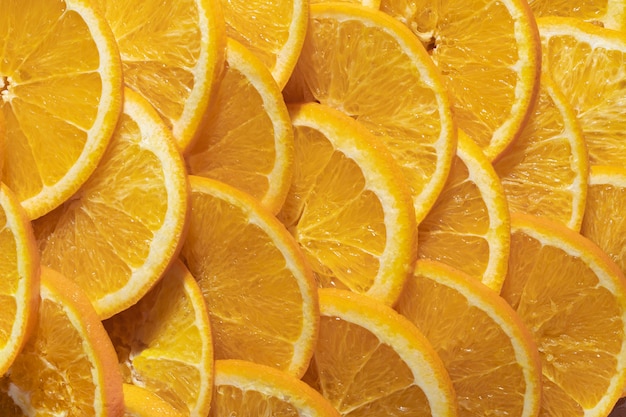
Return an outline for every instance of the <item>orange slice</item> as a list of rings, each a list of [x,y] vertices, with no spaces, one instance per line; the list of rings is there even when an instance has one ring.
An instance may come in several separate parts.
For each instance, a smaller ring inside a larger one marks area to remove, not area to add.
[[[391,156],[370,132],[353,119],[338,111],[320,104],[309,103],[290,107],[291,120],[294,126],[296,154],[294,178],[284,206],[278,216],[296,238],[313,269],[319,284],[326,287],[339,287],[366,294],[389,304],[395,301],[415,261],[417,240],[416,225],[410,192]]]
[[[528,2],[533,13],[537,16],[557,16],[572,17],[587,21],[610,29],[621,30],[626,29],[626,2],[623,0],[588,0],[573,2],[566,0],[529,0]]]
[[[21,0],[4,1],[0,18],[0,112],[4,114],[7,128],[2,179],[17,195],[31,219],[38,218],[67,200],[87,179],[95,169],[106,148],[117,122],[122,105],[122,70],[115,39],[105,19],[85,0],[62,0],[25,6]]]
[[[104,325],[115,347],[125,381],[142,387],[159,396],[183,415],[190,416],[194,415],[203,416],[208,414],[211,398],[211,388],[213,380],[213,350],[209,318],[203,295],[194,278],[180,261],[176,261],[154,287],[133,306],[104,321]]]
[[[147,389],[132,384],[124,383],[123,388],[124,402],[125,406],[124,417],[182,417],[185,415],[180,413],[171,405]]]
[[[305,383],[291,375],[271,367],[247,361],[230,359],[231,360],[217,360],[215,364],[215,379],[213,401],[209,417],[215,417],[231,415],[259,415],[263,413],[274,416],[295,417],[303,416],[320,417],[339,417],[338,413],[325,398]]]
[[[541,54],[536,22],[525,0],[504,0],[495,2],[491,0],[452,0],[443,2],[398,0],[381,0],[380,9],[407,25],[426,47],[441,73],[452,102],[453,113],[458,126],[480,145],[489,159],[493,159],[513,141],[524,124],[532,108],[539,85]]]
[[[141,298],[161,276],[178,251],[183,234],[188,206],[188,184],[182,158],[169,131],[154,109],[138,94],[127,88],[123,113],[119,124],[109,147],[96,171],[74,196],[59,208],[34,222],[35,231],[44,264],[57,270],[80,285],[85,290],[102,320],[127,308]]]
[[[423,221],[419,225],[418,252],[419,258],[426,258],[439,261],[465,272],[494,290],[499,291],[505,276],[509,253],[510,229],[510,221],[508,208],[503,188],[491,164],[478,145],[461,130],[458,136],[458,148],[447,181],[436,202]]]
[[[320,333],[317,346],[309,370],[303,379],[318,390],[343,416],[370,415],[402,416],[407,415],[457,416],[457,404],[451,380],[440,358],[421,332],[407,319],[389,307],[367,296],[344,290],[327,288],[319,290],[321,316]]]
[[[622,116],[626,108],[626,74],[623,63],[626,58],[626,34],[598,26],[575,18],[557,17],[545,17],[537,20],[539,26],[543,48],[542,69],[549,74],[570,102],[577,116],[583,131],[591,165],[603,165],[626,166],[626,135],[626,121]]]
[[[433,346],[442,360],[452,380],[459,404],[459,416],[485,416],[498,414],[530,417],[538,415],[541,396],[541,369],[536,345],[519,317],[505,301],[494,292],[460,271],[440,263],[428,260],[419,260],[414,275],[409,279],[395,308],[417,326]]]
[[[0,375],[4,374],[15,359],[36,324],[39,299],[39,257],[33,232],[31,225],[23,208],[14,193],[5,185],[0,183],[0,251],[2,258],[0,265],[0,273],[2,277],[0,288]]]
[[[214,354],[216,359],[241,359],[275,367],[297,377],[304,372],[312,354],[318,330],[319,316],[316,287],[312,272],[295,240],[278,220],[251,196],[228,185],[209,178],[190,176],[191,188],[191,213],[189,221],[189,232],[184,241],[181,256],[200,286],[208,307],[214,340]]]
[[[542,77],[538,101],[526,125],[517,140],[492,164],[499,176],[511,211],[520,212],[549,218],[558,221],[575,230],[579,230],[584,212],[587,192],[588,158],[584,137],[576,115],[568,101],[545,73]]]
[[[205,115],[206,125],[198,131],[195,143],[186,151],[185,156],[189,173],[216,179],[240,189],[259,199],[264,206],[275,214],[283,204],[289,187],[293,166],[293,133],[287,109],[280,90],[269,71],[258,58],[236,41],[228,39],[226,61],[213,102]]]
[[[308,24],[309,4],[308,0],[293,0],[273,1],[269,2],[264,0],[222,0],[227,32],[229,36],[240,42],[257,56],[269,69],[281,89],[286,83],[295,65],[303,43]]]
[[[316,101],[339,110],[358,120],[386,144],[399,165],[412,191],[417,222],[421,221],[434,202],[445,182],[456,147],[456,128],[453,122],[447,93],[439,73],[422,45],[404,25],[384,13],[362,5],[345,3],[320,3],[311,5],[311,17],[304,45],[290,82],[283,92],[287,102],[303,101]]]
[[[380,5],[380,0],[334,0],[332,1],[340,2],[355,3],[374,8],[374,9],[378,9]],[[329,0],[310,0],[310,4],[327,2]]]
[[[37,327],[7,373],[0,377],[0,409],[5,417],[56,415],[96,416],[101,417],[122,415],[124,408],[121,374],[117,365],[115,350],[87,296],[77,285],[57,272],[44,267],[41,276],[41,300]]]
[[[540,415],[595,416],[606,416],[621,395],[626,379],[626,280],[620,270],[603,251],[586,238],[557,222],[531,215],[513,214],[512,219],[511,256],[508,271],[501,294],[517,312],[533,336],[538,348],[542,364],[543,382],[542,402]]]
[[[111,27],[120,50],[125,84],[148,100],[161,116],[172,132],[180,148],[185,149],[193,139],[196,131],[200,125],[223,64],[226,35],[224,19],[219,0],[144,0],[139,3],[132,3],[109,0],[96,0],[95,4],[102,10]]]

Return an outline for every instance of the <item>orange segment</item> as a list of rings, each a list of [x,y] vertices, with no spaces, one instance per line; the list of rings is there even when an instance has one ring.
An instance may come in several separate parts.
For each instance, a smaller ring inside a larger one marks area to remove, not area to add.
[[[316,101],[339,110],[356,119],[382,140],[392,153],[412,191],[417,222],[421,221],[443,186],[450,167],[456,144],[456,128],[453,122],[448,96],[439,73],[422,45],[406,27],[384,13],[363,5],[344,3],[321,3],[311,5],[311,17],[304,45],[290,82],[283,92],[288,102]]]
[[[6,185],[0,183],[0,252],[2,256],[0,263],[0,273],[2,277],[0,288],[0,375],[4,375],[26,341],[36,324],[39,299],[39,257],[33,232],[31,225],[24,210],[16,196]]]
[[[111,0],[95,0],[95,4],[101,9],[110,25],[119,46],[126,85],[146,98],[158,112],[172,132],[181,149],[185,149],[192,140],[202,121],[202,117],[217,82],[218,75],[222,68],[226,36],[224,20],[220,0],[143,0],[139,2],[126,2]]]
[[[274,416],[291,417],[307,416],[316,417],[339,417],[338,413],[325,398],[305,383],[291,375],[267,366],[246,361],[230,359],[232,360],[217,360],[215,364],[215,379],[213,401],[209,417],[215,417],[235,415],[259,415],[263,413]]]
[[[530,417],[536,416],[539,410],[541,395],[541,371],[537,348],[530,334],[518,316],[506,302],[494,292],[460,271],[435,261],[419,260],[414,273],[408,281],[395,308],[417,326],[430,342],[442,360],[452,380],[458,400],[460,416],[485,416],[498,414]]]
[[[296,376],[303,374],[311,357],[318,330],[319,312],[315,282],[311,271],[295,240],[278,220],[252,197],[245,193],[213,179],[191,176],[191,213],[189,221],[189,232],[184,241],[181,254],[183,260],[199,284],[207,304],[211,321],[216,359],[241,359],[272,366]]]
[[[626,148],[625,144],[626,120],[623,116],[626,106],[626,68],[623,63],[626,58],[626,34],[600,27],[575,18],[555,17],[546,17],[538,19],[543,49],[543,61],[542,67],[552,78],[570,102],[577,116],[583,131],[591,165],[603,165],[626,166]]]
[[[320,285],[326,287],[338,287],[366,294],[390,305],[395,301],[415,260],[417,240],[416,225],[410,192],[391,156],[370,132],[345,114],[321,104],[308,103],[290,106],[291,119],[294,126],[296,152],[294,177],[284,207],[278,216],[295,237],[312,267]]]
[[[276,214],[285,199],[289,187],[293,166],[293,133],[287,109],[280,90],[269,71],[258,58],[236,41],[228,39],[226,59],[214,100],[205,115],[206,123],[198,132],[195,142],[184,154],[190,174],[208,177],[227,183],[248,193],[260,200],[263,205]]]
[[[123,386],[124,402],[125,406],[124,417],[182,417],[185,415],[180,413],[167,402],[162,399],[158,396],[147,389],[132,384],[124,383]]]
[[[206,416],[210,406],[213,377],[213,350],[209,318],[203,295],[194,278],[180,261],[176,261],[155,286],[133,306],[104,321],[104,325],[115,347],[125,381],[142,387],[157,395],[185,416]]]
[[[626,29],[626,2],[623,0],[586,0],[574,2],[567,0],[529,0],[528,2],[533,12],[536,16],[557,16],[572,17],[590,22],[610,29],[621,30]]]
[[[457,403],[452,383],[441,359],[420,331],[407,319],[389,307],[367,296],[344,290],[327,288],[319,290],[321,317],[320,334],[314,356],[304,380],[322,393],[343,416],[368,416],[377,415],[394,416],[417,415],[445,417],[457,415]]]
[[[57,415],[94,416],[102,417],[122,415],[124,409],[121,374],[118,367],[114,348],[86,295],[77,285],[57,272],[44,267],[41,276],[41,299],[37,327],[9,370],[0,380],[0,412],[5,417]]]
[[[67,200],[87,179],[95,169],[106,148],[115,127],[122,105],[122,70],[116,43],[106,20],[85,0],[64,0],[26,5],[20,0],[3,1],[0,17],[0,112],[4,114],[7,127],[7,136],[2,179],[17,195],[31,219],[38,218]]]
[[[558,89],[548,75],[542,76],[538,101],[526,125],[517,139],[511,145],[493,164],[501,180],[510,210],[549,218],[562,223],[575,230],[579,230],[584,212],[587,191],[588,163],[588,156],[584,138],[577,117],[568,100]]]
[[[34,222],[35,231],[44,264],[58,270],[77,283],[85,290],[99,315],[104,319],[125,309],[141,298],[160,277],[178,252],[183,234],[188,206],[188,185],[183,162],[170,132],[153,108],[138,94],[126,89],[123,115],[109,147],[97,169],[72,199],[54,211]]]
[[[539,85],[541,53],[535,20],[525,0],[451,0],[443,2],[434,2],[427,0],[381,0],[380,9],[407,25],[429,50],[430,55],[441,73],[452,102],[453,113],[458,126],[480,145],[489,159],[493,159],[514,140],[532,108]]]
[[[508,207],[502,186],[491,164],[479,147],[464,132],[459,131],[457,151],[446,183],[436,202],[423,221],[419,224],[418,253],[419,257],[437,260],[465,272],[494,290],[499,291],[505,276],[509,252],[510,221]]]
[[[543,397],[540,415],[595,416],[606,416],[621,395],[626,379],[626,280],[620,270],[603,251],[586,238],[557,222],[529,215],[513,214],[512,219],[511,256],[508,271],[501,294],[517,312],[533,336],[538,348],[542,364],[543,382]]]

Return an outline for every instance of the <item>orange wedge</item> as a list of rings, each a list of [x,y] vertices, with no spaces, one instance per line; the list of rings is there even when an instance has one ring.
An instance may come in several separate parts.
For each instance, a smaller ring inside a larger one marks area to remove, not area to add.
[[[231,359],[232,360],[217,360],[215,364],[215,379],[213,401],[209,417],[215,417],[239,415],[257,416],[262,413],[266,415],[290,417],[308,416],[315,417],[339,417],[338,413],[325,398],[305,383],[291,375],[271,367],[251,362]]]
[[[536,342],[542,363],[543,385],[541,415],[594,416],[606,416],[622,394],[626,379],[626,280],[616,264],[599,248],[588,239],[558,222],[526,214],[513,214],[512,220],[511,254],[508,271],[501,294],[517,312]]]
[[[398,416],[417,415],[445,417],[457,415],[457,403],[451,380],[440,358],[422,333],[407,319],[389,307],[367,296],[345,290],[327,288],[319,290],[321,315],[320,334],[310,367],[303,379],[319,391],[343,416],[372,415]]]
[[[444,185],[454,154],[456,143],[456,128],[453,122],[448,96],[439,73],[424,48],[409,29],[383,12],[359,4],[341,3],[320,3],[311,5],[311,17],[304,45],[291,79],[283,92],[287,102],[316,101],[339,110],[356,119],[385,143],[400,166],[412,192],[417,222],[421,221]]]
[[[458,148],[447,181],[436,202],[418,228],[419,234],[418,254],[420,258],[426,258],[439,261],[465,272],[494,290],[499,291],[505,276],[509,252],[510,230],[510,221],[508,207],[502,186],[490,162],[476,143],[461,130],[458,136]]]
[[[0,414],[5,417],[68,415],[105,417],[112,416],[121,416],[124,410],[122,380],[113,346],[86,294],[75,283],[56,272],[44,266],[41,276],[41,300],[37,327],[7,373],[0,377]]]
[[[64,0],[25,5],[21,0],[3,1],[0,17],[0,112],[4,114],[7,130],[2,179],[17,195],[31,219],[38,218],[67,200],[87,179],[95,169],[106,148],[117,122],[122,105],[122,69],[115,39],[105,19],[85,0]]]
[[[612,165],[621,167],[626,166],[626,120],[622,117],[626,109],[626,74],[623,63],[626,58],[626,34],[598,26],[575,18],[557,17],[544,17],[537,20],[539,26],[543,48],[542,69],[549,74],[570,102],[577,116],[584,135],[591,165]]]
[[[154,287],[133,306],[104,321],[104,325],[115,347],[125,381],[142,387],[157,395],[185,416],[206,416],[210,406],[213,377],[213,350],[209,318],[203,295],[194,278],[181,262],[176,261]]]
[[[548,75],[543,74],[538,101],[526,125],[517,139],[493,164],[503,186],[510,210],[548,218],[561,222],[574,230],[579,230],[585,208],[589,167],[587,150],[581,128],[569,101],[558,89]]]
[[[408,281],[395,308],[417,326],[433,346],[442,360],[452,380],[459,404],[459,416],[473,416],[504,415],[532,417],[538,415],[541,397],[541,369],[537,348],[530,334],[515,311],[496,293],[460,271],[440,263],[428,260],[419,260],[414,273]]]
[[[225,26],[220,0],[143,0],[139,3],[110,0],[95,0],[94,4],[100,8],[110,25],[119,46],[122,63],[125,84],[150,102],[171,130],[180,148],[185,149],[194,138],[217,82],[219,73],[222,69],[226,36]]]
[[[39,299],[39,257],[32,228],[26,214],[17,197],[6,185],[0,183],[0,251],[2,258],[0,265],[0,273],[2,277],[0,288],[0,376],[5,373],[21,349],[36,324]]]
[[[380,9],[407,25],[428,50],[432,59],[441,73],[451,99],[455,123],[480,145],[489,159],[493,159],[507,147],[517,136],[533,106],[539,83],[541,54],[535,19],[525,0],[451,0],[443,2],[435,2],[424,0],[381,0]]]
[[[392,157],[371,133],[356,121],[335,109],[316,103],[290,106],[291,119],[294,126],[296,154],[294,178],[284,206],[278,216],[295,237],[310,263],[321,286],[342,288],[366,294],[390,305],[395,301],[415,261],[417,240],[416,225],[409,187],[402,181],[400,172]]]
[[[123,391],[125,408],[124,417],[182,417],[185,415],[180,413],[171,405],[147,389],[131,384],[123,383]]]
[[[264,0],[221,0],[226,21],[227,35],[240,42],[257,56],[269,69],[281,89],[286,83],[295,65],[303,43],[308,24],[309,8],[309,0],[293,0],[273,1],[269,2]]]
[[[316,286],[312,272],[295,240],[281,223],[253,197],[228,185],[209,178],[190,176],[191,188],[191,211],[189,229],[182,248],[181,257],[199,284],[208,307],[214,343],[215,359],[240,359],[275,367],[298,377],[304,372],[312,354],[318,331],[319,315]]]
[[[188,206],[188,184],[183,162],[170,132],[154,109],[139,95],[128,88],[125,92],[124,110],[112,141],[96,171],[74,196],[59,208],[33,223],[41,254],[42,263],[59,271],[80,285],[85,291],[102,319],[107,318],[127,308],[141,298],[163,274],[169,264],[177,255],[183,234]]]
[[[185,153],[186,163],[190,174],[212,178],[225,182],[250,194],[261,201],[262,205],[276,213],[283,204],[290,184],[293,166],[293,133],[287,109],[280,90],[269,71],[260,60],[237,41],[228,39],[225,65],[216,90],[216,95],[205,116],[206,124],[198,133],[194,143]]]
[[[618,30],[622,30],[626,29],[626,2],[623,0],[589,0],[573,2],[568,0],[529,0],[528,2],[533,13],[537,16],[557,16],[572,17],[583,20],[611,29]]]

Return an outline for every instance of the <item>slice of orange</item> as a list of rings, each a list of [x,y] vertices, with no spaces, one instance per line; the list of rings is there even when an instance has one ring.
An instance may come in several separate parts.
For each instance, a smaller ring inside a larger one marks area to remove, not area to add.
[[[626,166],[626,119],[622,117],[626,109],[626,74],[623,63],[626,58],[626,34],[598,26],[575,18],[557,17],[544,17],[537,20],[539,26],[543,48],[542,69],[549,74],[570,102],[577,116],[583,131],[591,165],[603,165]]]
[[[501,294],[517,312],[533,336],[538,348],[542,364],[543,384],[541,415],[594,416],[606,416],[622,394],[626,378],[626,280],[616,264],[599,248],[588,239],[557,222],[531,215],[513,214],[512,220],[511,254],[508,271]]]
[[[7,126],[7,138],[4,156],[2,179],[17,195],[31,219],[38,218],[67,200],[87,179],[95,169],[106,148],[117,122],[122,105],[122,69],[115,39],[105,19],[85,0],[65,0],[25,5],[21,0],[3,1],[0,17],[0,111],[4,114]]]
[[[209,417],[244,415],[255,416],[263,414],[275,416],[290,417],[308,416],[313,417],[339,417],[338,413],[325,398],[307,384],[289,374],[271,367],[247,361],[230,359],[231,360],[217,360],[215,364],[215,379],[213,400]]]
[[[525,0],[451,0],[443,2],[434,2],[426,0],[381,0],[380,9],[407,25],[426,47],[442,75],[452,103],[453,113],[458,126],[480,145],[489,159],[493,159],[513,141],[524,124],[532,108],[539,85],[541,54],[535,19]]]
[[[258,57],[270,71],[281,89],[286,83],[295,65],[302,46],[307,29],[309,12],[309,2],[305,0],[293,0],[273,1],[269,2],[264,0],[221,0],[226,22],[227,35],[240,42]]]
[[[160,397],[185,416],[204,416],[208,414],[210,403],[213,378],[213,350],[209,318],[203,295],[194,278],[180,261],[176,261],[155,286],[133,306],[104,321],[104,325],[112,341],[117,353],[125,382],[134,384],[146,389]]]
[[[378,9],[380,5],[380,0],[334,0],[332,1],[340,2],[355,3],[374,8],[374,9]],[[327,2],[329,0],[309,0],[310,4]]]
[[[293,133],[287,109],[280,90],[269,71],[260,60],[238,42],[229,38],[227,46],[225,66],[216,89],[216,95],[205,116],[207,122],[198,132],[194,144],[184,153],[189,173],[216,179],[240,189],[259,199],[264,206],[275,214],[283,204],[289,187],[293,166]]]
[[[39,257],[33,232],[30,222],[17,197],[6,185],[0,183],[0,252],[2,256],[0,263],[0,273],[2,277],[0,287],[0,376],[5,373],[21,349],[36,324],[39,299]]]
[[[185,149],[194,138],[217,82],[218,74],[222,70],[226,37],[225,25],[220,0],[143,0],[139,3],[133,3],[110,0],[95,0],[95,4],[101,9],[111,27],[120,50],[125,84],[148,100],[161,116],[172,132],[180,148]]]
[[[124,406],[125,405],[124,417],[183,417],[186,415],[179,412],[170,404],[149,390],[132,384],[123,383]]]
[[[391,308],[367,296],[340,289],[325,288],[319,290],[321,317],[320,334],[310,367],[303,379],[319,391],[344,416],[371,416],[376,415],[395,416],[416,415],[444,417],[457,415],[457,403],[452,383],[443,363],[432,346],[416,326]]]
[[[460,271],[440,263],[428,260],[419,260],[414,274],[408,281],[395,308],[417,326],[433,346],[444,363],[453,383],[458,400],[460,416],[485,416],[498,414],[531,417],[538,415],[541,397],[541,368],[537,348],[530,333],[516,313],[499,295]]]
[[[37,327],[7,373],[0,377],[0,413],[5,417],[66,415],[107,417],[122,415],[124,407],[121,375],[112,343],[84,291],[70,280],[55,271],[44,267],[41,276],[41,299]]]
[[[316,101],[339,110],[358,120],[386,144],[399,165],[412,191],[417,222],[421,221],[444,185],[454,154],[456,143],[456,128],[453,122],[448,96],[439,73],[422,45],[404,25],[382,12],[359,4],[339,3],[311,4],[311,17],[304,45],[290,82],[283,92],[287,102],[304,101]]]
[[[503,186],[510,210],[549,218],[562,223],[575,230],[579,230],[585,208],[589,167],[587,150],[581,128],[569,101],[558,89],[548,75],[542,76],[538,101],[527,123],[519,136],[511,145],[493,164]]]
[[[319,313],[316,286],[312,272],[295,240],[281,223],[253,197],[224,183],[204,177],[190,176],[191,188],[191,212],[188,232],[181,251],[181,257],[199,284],[208,306],[212,329],[215,359],[241,359],[275,367],[298,377],[304,372],[312,354],[318,331]]]
[[[99,166],[89,179],[73,197],[57,209],[33,223],[41,254],[42,263],[59,271],[77,283],[85,290],[102,320],[127,308],[141,298],[161,276],[171,261],[177,255],[183,234],[188,206],[188,185],[183,161],[170,132],[156,112],[142,97],[127,88],[123,113],[111,143]]]
[[[325,287],[338,287],[369,295],[390,305],[395,301],[416,259],[417,229],[409,187],[402,181],[399,169],[392,157],[370,132],[356,121],[340,112],[322,104],[308,103],[290,106],[291,119],[294,126],[296,154],[294,178],[284,206],[278,216],[295,237],[313,268],[319,284]]]
[[[626,29],[626,2],[623,0],[587,0],[574,2],[567,0],[529,0],[528,2],[531,9],[536,16],[557,16],[572,17],[591,22],[597,25],[616,30],[622,30]]]
[[[457,152],[446,183],[436,202],[425,218],[419,225],[418,254],[420,258],[426,258],[439,261],[465,272],[494,290],[499,291],[505,276],[509,253],[510,229],[510,218],[507,204],[502,185],[491,164],[478,145],[463,131],[459,131]]]
[[[588,196],[581,231],[583,235],[598,245],[620,268],[626,274],[626,226],[626,219],[623,215],[623,207],[626,207],[626,168],[622,167],[600,166],[593,166],[590,172],[588,190]]]

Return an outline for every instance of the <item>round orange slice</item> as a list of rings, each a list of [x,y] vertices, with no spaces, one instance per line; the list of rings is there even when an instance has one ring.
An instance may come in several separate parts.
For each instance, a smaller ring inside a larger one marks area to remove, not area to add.
[[[185,414],[180,413],[170,404],[149,390],[132,384],[124,383],[123,386],[124,402],[125,406],[124,417],[184,417]]]
[[[626,29],[626,2],[623,0],[588,0],[573,2],[566,0],[529,0],[528,2],[531,9],[536,16],[555,16],[572,17],[583,20],[611,29],[618,30],[622,30]]]

